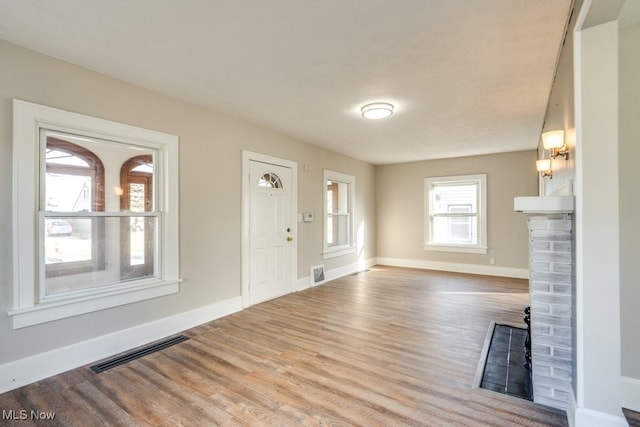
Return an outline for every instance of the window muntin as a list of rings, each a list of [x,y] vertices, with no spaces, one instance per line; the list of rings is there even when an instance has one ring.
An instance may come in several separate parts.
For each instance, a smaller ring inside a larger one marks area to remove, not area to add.
[[[353,253],[355,249],[353,242],[353,206],[355,190],[355,177],[331,171],[325,170],[324,175],[325,190],[324,211],[324,252],[325,258],[342,255],[349,253]]]
[[[486,253],[486,175],[469,175],[465,176],[434,178],[426,178],[425,183],[425,199],[426,203],[425,214],[425,249],[460,252]]]
[[[179,215],[178,137],[14,99],[13,130],[13,160],[14,178],[13,229],[14,255],[12,307],[8,312],[12,319],[14,329],[179,292]],[[153,274],[131,278],[121,276],[119,257],[121,253],[120,227],[123,218],[129,219],[134,217],[151,222],[154,236],[153,249]],[[118,175],[123,162],[139,155],[152,155],[154,165],[163,165],[153,170],[152,211],[136,212],[122,211],[120,207],[122,192]],[[71,255],[71,247],[64,248],[64,259],[46,263],[46,239],[72,237],[84,229],[91,248],[80,249],[80,255]],[[80,198],[75,206],[66,199],[62,205],[52,199],[47,203],[48,195],[53,196],[55,186],[50,179],[47,187],[47,169],[51,175],[62,172],[69,180],[74,176],[84,179],[84,188],[73,190]],[[47,155],[47,140],[49,136],[70,143],[64,148],[52,143]],[[83,155],[83,149],[94,154],[102,163],[104,174],[100,174],[92,156]],[[91,271],[72,271],[71,264],[88,263]],[[49,274],[53,267],[61,269],[59,275]],[[99,254],[102,250],[105,262],[100,267]]]

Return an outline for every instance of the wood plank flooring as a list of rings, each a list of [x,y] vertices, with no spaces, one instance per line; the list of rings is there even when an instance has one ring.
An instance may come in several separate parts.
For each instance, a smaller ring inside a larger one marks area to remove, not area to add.
[[[403,426],[567,426],[565,415],[523,400],[472,387],[486,333],[491,321],[522,324],[523,308],[528,304],[528,281],[376,266],[367,271],[263,303],[185,332],[189,340],[97,375],[86,366],[0,395],[0,410],[55,412],[55,419],[41,424],[68,426],[110,425],[259,426]],[[0,420],[1,425],[39,425],[35,420],[18,421]]]

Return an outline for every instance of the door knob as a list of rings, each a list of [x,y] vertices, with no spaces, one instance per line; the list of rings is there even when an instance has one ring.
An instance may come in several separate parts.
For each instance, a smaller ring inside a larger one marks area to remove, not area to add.
[[[288,236],[287,239],[287,241],[293,241],[293,237]]]

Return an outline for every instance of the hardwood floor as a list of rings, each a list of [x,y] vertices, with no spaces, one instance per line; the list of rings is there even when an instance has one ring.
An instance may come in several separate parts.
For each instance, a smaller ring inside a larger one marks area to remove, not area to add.
[[[203,426],[342,425],[382,426],[416,425],[433,426],[567,426],[565,415],[523,400],[472,387],[485,336],[491,321],[522,324],[523,308],[528,304],[527,281],[376,266],[368,271],[263,303],[185,332],[189,340],[96,375],[86,366],[0,395],[0,410],[55,412],[55,419],[46,425],[82,426],[95,425],[168,425]],[[4,419],[1,425],[37,425],[31,420],[10,422]]]
[[[623,408],[623,412],[628,422],[630,427],[640,427],[640,413],[627,409]]]

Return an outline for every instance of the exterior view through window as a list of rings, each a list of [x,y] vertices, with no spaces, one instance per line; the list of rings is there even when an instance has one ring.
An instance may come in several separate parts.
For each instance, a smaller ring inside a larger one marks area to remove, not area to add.
[[[46,169],[44,183],[44,211],[49,212],[44,222],[44,263],[47,277],[61,276],[104,269],[104,246],[97,243],[104,239],[104,222],[85,218],[75,218],[70,214],[74,212],[98,212],[104,210],[104,167],[102,161],[91,151],[77,144],[70,142],[70,137],[65,138],[59,133],[43,131],[46,142],[45,155]],[[68,216],[56,216],[60,213]]]
[[[325,191],[324,242],[324,258],[355,252],[353,242],[353,205],[355,190],[355,177],[326,170],[324,172]]]
[[[179,177],[178,172],[179,138],[173,135],[15,99],[13,103],[13,138],[12,153],[14,169],[13,192],[15,199],[13,238],[13,258],[12,305],[7,312],[15,329],[132,303],[179,292]]]
[[[486,252],[486,189],[486,175],[473,175],[455,177],[429,178],[425,179],[425,196],[426,204],[425,227],[425,248],[431,250],[446,250],[468,252]]]
[[[112,284],[124,280],[137,279],[154,275],[154,238],[156,231],[157,214],[154,215],[153,168],[154,150],[126,145],[42,128],[41,135],[46,158],[41,188],[42,212],[44,228],[44,245],[45,285],[42,293],[44,297]],[[118,273],[106,266],[120,266]],[[111,182],[111,191],[107,191],[107,182]],[[145,217],[138,213],[151,214]]]

